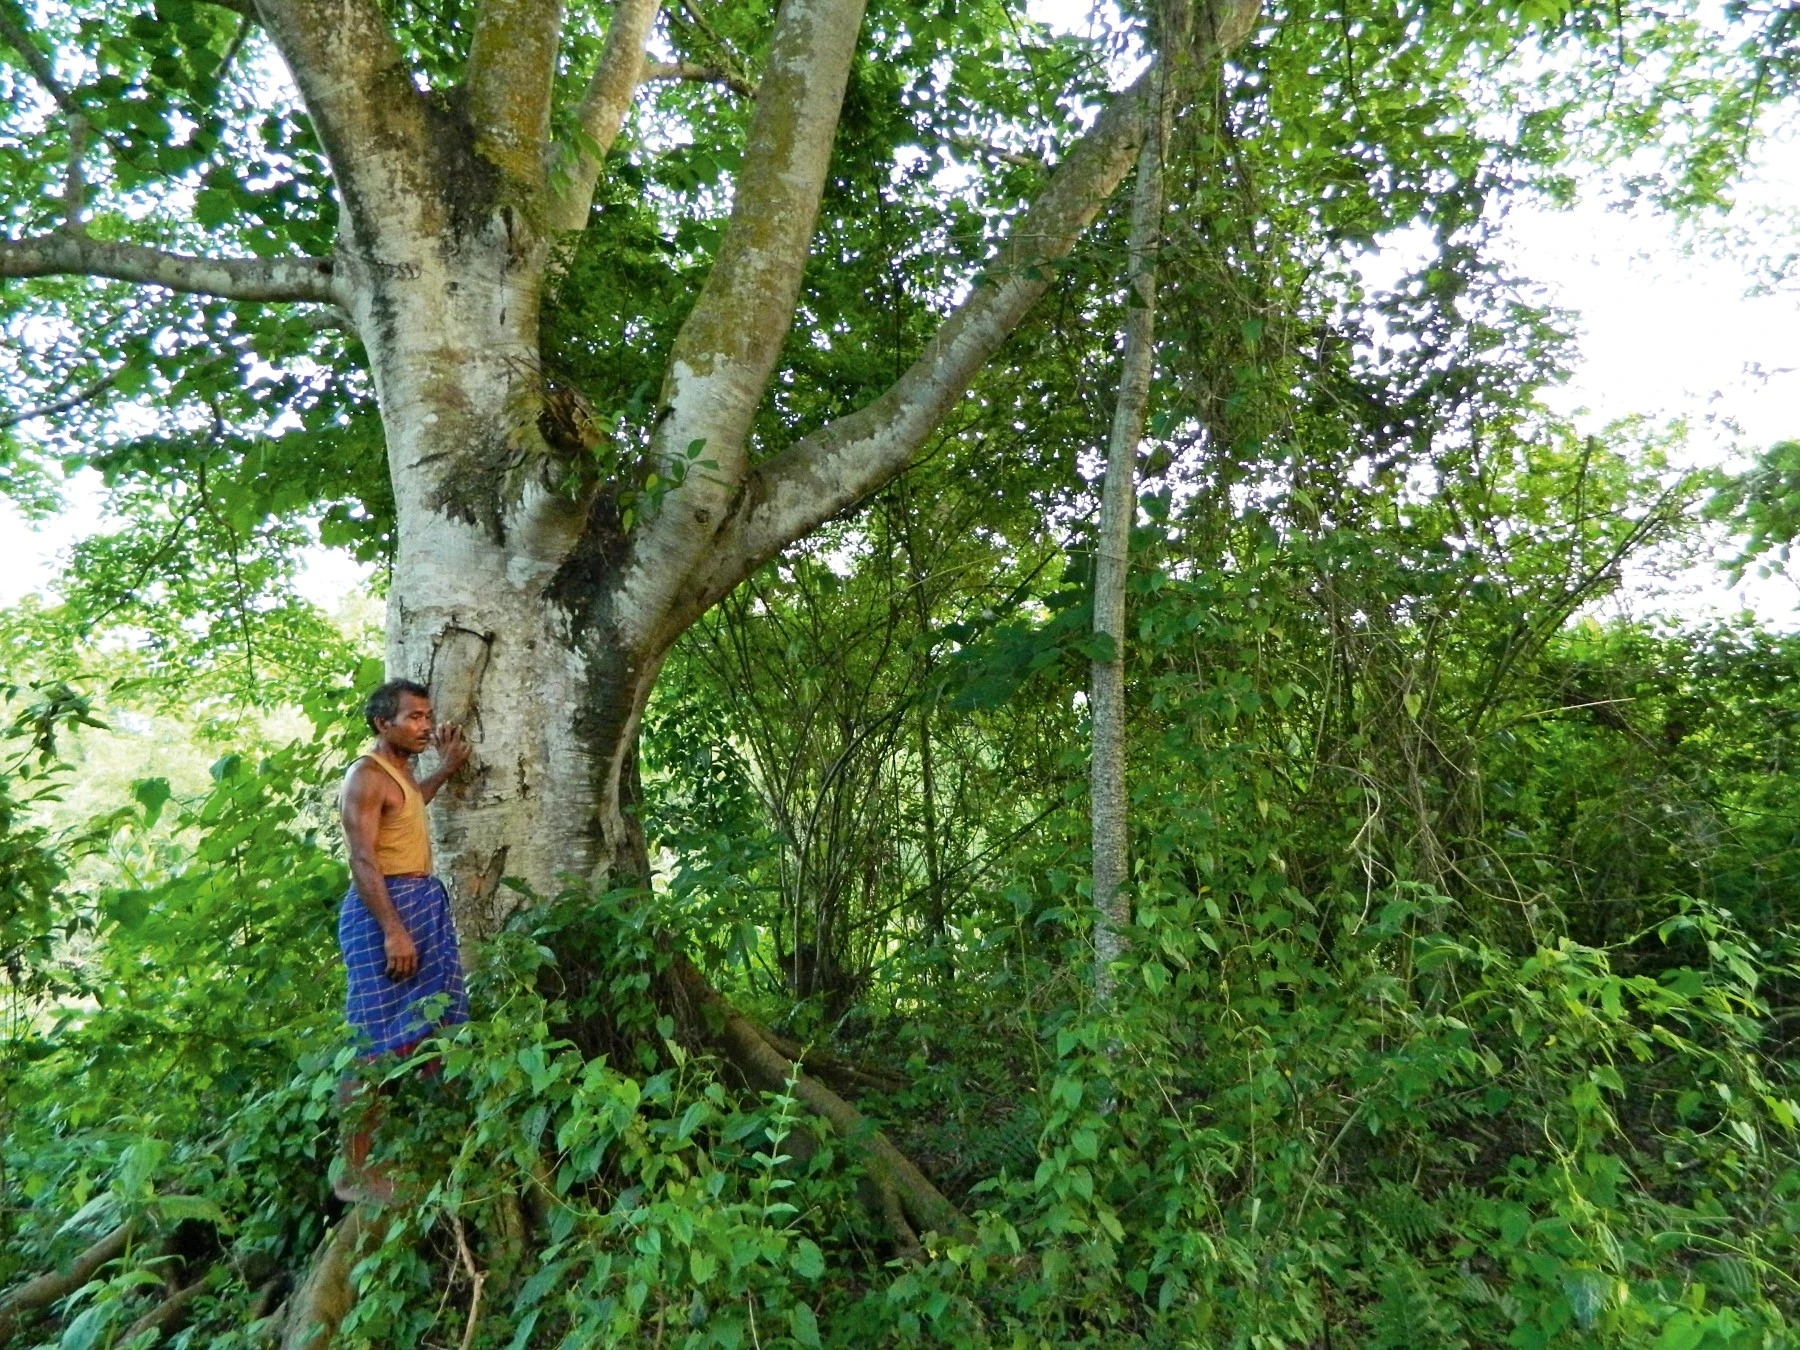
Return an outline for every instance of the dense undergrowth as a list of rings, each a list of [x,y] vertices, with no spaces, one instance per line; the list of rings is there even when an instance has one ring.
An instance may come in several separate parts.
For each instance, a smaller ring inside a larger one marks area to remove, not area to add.
[[[1145,532],[1135,668],[1136,929],[1116,1007],[1089,1004],[1081,797],[1048,759],[1050,810],[991,859],[943,934],[902,913],[851,990],[797,998],[779,960],[781,837],[758,817],[756,777],[732,743],[668,734],[707,721],[702,693],[661,710],[668,752],[649,761],[660,876],[653,892],[542,898],[478,956],[473,1023],[392,1067],[381,1138],[412,1199],[367,1233],[344,1345],[952,1345],[1775,1346],[1792,1343],[1800,1189],[1791,1044],[1794,989],[1794,641],[1743,628],[1685,632],[1586,622],[1547,629],[1514,651],[1479,630],[1510,631],[1478,588],[1439,588],[1438,620],[1372,631],[1352,671],[1296,577],[1319,561],[1251,525],[1252,549],[1229,574],[1153,565],[1169,538]],[[57,784],[57,734],[92,712],[69,687],[17,692],[3,837],[8,1007],[2,1284],[15,1285],[131,1223],[130,1246],[75,1292],[11,1327],[12,1345],[147,1346],[163,1333],[138,1319],[188,1290],[176,1343],[225,1347],[272,1343],[282,1303],[342,1208],[328,1196],[339,1076],[348,1070],[332,929],[345,878],[326,808],[355,732],[324,705],[311,742],[218,761],[209,790],[182,800],[151,778],[115,816],[57,835],[26,808]],[[654,997],[673,952],[691,952],[730,996],[801,1045],[862,1067],[859,1105],[951,1193],[971,1222],[905,1257],[873,1204],[859,1139],[835,1137],[788,1093],[749,1093]],[[1081,642],[1050,601],[1041,621],[973,634],[939,690],[946,717],[993,728],[1025,699],[1052,715]],[[135,860],[130,882],[70,883],[82,850]],[[604,1024],[609,1053],[584,1058],[568,1032]],[[556,953],[580,954],[582,980],[565,981]]]

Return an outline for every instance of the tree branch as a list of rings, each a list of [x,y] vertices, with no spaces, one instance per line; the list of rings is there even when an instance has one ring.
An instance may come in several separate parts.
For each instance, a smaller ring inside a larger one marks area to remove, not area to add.
[[[1010,231],[996,258],[965,302],[946,320],[921,355],[890,389],[870,404],[804,438],[752,471],[704,575],[686,595],[672,625],[677,632],[780,550],[891,480],[930,437],[981,369],[1051,284],[1053,266],[1066,255],[1134,164],[1146,129],[1145,99],[1156,70],[1153,66],[1129,90],[1117,95],[1053,173],[1047,189]],[[1196,24],[1197,49],[1182,56],[1202,64],[1216,61],[1255,30],[1260,0],[1206,0]]]
[[[745,469],[745,439],[793,318],[861,22],[865,0],[784,0],[777,19],[727,231],[700,297],[675,340],[662,390],[663,411],[652,442],[651,457],[659,466],[687,465],[701,446],[705,468],[684,475],[633,538],[630,558],[608,598],[623,641],[653,651],[681,629],[669,626],[696,571],[713,552],[718,523],[725,519]]]
[[[543,185],[554,81],[563,14],[562,0],[483,0],[471,44],[466,81],[469,92],[469,110],[479,152],[513,180],[536,190]]]
[[[617,0],[603,47],[577,116],[581,139],[575,147],[559,147],[557,153],[572,158],[567,180],[557,193],[549,213],[553,229],[576,232],[585,226],[603,160],[621,128],[643,68],[645,45],[662,0]]]
[[[1046,168],[1044,157],[1028,152],[1012,150],[974,137],[956,134],[943,134],[940,138],[944,144],[971,154],[989,157],[1020,167]]]
[[[410,240],[436,231],[416,218],[418,213],[442,208],[426,106],[376,0],[255,0],[262,22],[291,72],[332,167],[345,207],[349,231],[367,246],[396,228]]]
[[[117,373],[110,373],[84,389],[49,403],[0,416],[0,431],[34,419],[54,416],[87,403],[116,384]]]
[[[967,390],[974,377],[1051,285],[1054,265],[1067,254],[1133,165],[1145,132],[1145,97],[1150,74],[1116,97],[1057,168],[1043,194],[1015,224],[979,283],[897,382],[871,404],[820,429],[751,471],[738,511],[724,533],[712,572],[689,602],[700,613],[785,546],[870,493],[900,471]]]
[[[99,277],[239,301],[340,303],[332,260],[319,258],[211,259],[174,253],[135,244],[100,241],[66,230],[21,240],[0,240],[0,277],[25,278],[67,274]]]
[[[757,97],[757,86],[741,76],[724,68],[683,61],[672,63],[652,63],[645,65],[639,79],[640,84],[664,81],[679,81],[718,84],[748,98]]]
[[[837,123],[862,16],[864,0],[785,0],[779,14],[726,234],[699,300],[675,341],[662,401],[669,410],[657,439],[667,448],[683,452],[694,438],[703,438],[712,457],[736,457],[791,322],[833,147]]]
[[[51,97],[64,112],[72,117],[81,116],[82,110],[71,94],[56,77],[52,63],[37,46],[22,23],[14,5],[8,2],[0,2],[0,37],[19,54],[36,81]]]

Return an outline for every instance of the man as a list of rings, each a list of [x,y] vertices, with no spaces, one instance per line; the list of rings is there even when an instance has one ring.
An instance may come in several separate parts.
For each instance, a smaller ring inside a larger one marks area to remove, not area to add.
[[[391,680],[372,693],[364,713],[377,742],[372,752],[354,761],[347,774],[339,805],[353,880],[340,912],[339,940],[348,975],[347,1015],[368,1058],[407,1053],[438,1027],[467,1021],[468,1007],[448,892],[432,874],[431,848],[425,808],[445,782],[468,760],[469,750],[455,724],[436,729],[428,689],[409,680]],[[391,1199],[393,1183],[367,1164],[377,1115],[372,1102],[362,1108],[359,1128],[346,1128],[344,1168],[334,1188],[343,1200]],[[414,779],[413,758],[433,744],[441,756],[437,770],[421,782]],[[350,1106],[359,1093],[348,1087],[342,1101]]]

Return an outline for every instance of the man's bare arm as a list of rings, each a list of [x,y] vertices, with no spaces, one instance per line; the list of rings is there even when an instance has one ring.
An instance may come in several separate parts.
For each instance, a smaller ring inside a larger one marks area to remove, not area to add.
[[[446,723],[438,728],[434,736],[434,743],[440,754],[440,764],[437,770],[418,784],[418,789],[425,803],[431,802],[439,790],[469,758],[470,748],[463,739],[460,726],[454,723]]]
[[[388,977],[397,980],[408,978],[417,971],[418,952],[392,901],[377,859],[376,847],[384,798],[391,789],[378,768],[360,763],[351,768],[342,800],[341,817],[348,848],[351,872],[360,899],[383,931]]]

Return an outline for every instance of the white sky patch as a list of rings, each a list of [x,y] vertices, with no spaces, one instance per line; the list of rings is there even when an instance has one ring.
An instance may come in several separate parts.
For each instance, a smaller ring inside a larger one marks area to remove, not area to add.
[[[1677,467],[1741,470],[1755,452],[1778,440],[1800,439],[1800,296],[1789,290],[1754,295],[1748,260],[1683,245],[1670,221],[1649,212],[1624,213],[1585,203],[1568,212],[1518,211],[1507,222],[1505,243],[1520,273],[1543,281],[1552,301],[1579,313],[1579,361],[1568,385],[1544,391],[1544,402],[1586,432],[1635,413],[1664,424],[1684,419],[1689,430]],[[1800,588],[1785,576],[1747,577],[1735,587],[1719,568],[1702,558],[1675,577],[1658,577],[1658,559],[1630,573],[1621,605],[1638,614],[1651,611],[1685,619],[1718,619],[1748,610],[1769,627],[1800,628]],[[1800,205],[1800,144],[1784,135],[1764,147],[1758,171],[1739,191],[1737,216],[1791,221]],[[1779,254],[1788,246],[1764,233],[1756,246]]]

